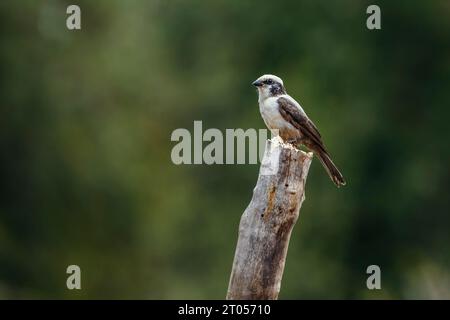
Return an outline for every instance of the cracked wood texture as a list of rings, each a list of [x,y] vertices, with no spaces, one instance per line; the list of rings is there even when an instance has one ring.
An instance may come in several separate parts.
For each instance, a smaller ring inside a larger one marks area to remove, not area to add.
[[[267,141],[257,183],[250,203],[242,215],[239,227],[239,235],[226,299],[233,300],[241,299],[252,300],[277,299],[280,289],[291,232],[298,218],[301,205],[305,197],[305,184],[312,158],[312,154],[301,151],[275,137]]]

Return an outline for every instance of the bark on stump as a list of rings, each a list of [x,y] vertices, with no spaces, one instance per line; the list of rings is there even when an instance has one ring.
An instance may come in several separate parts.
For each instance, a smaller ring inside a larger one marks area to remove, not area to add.
[[[312,158],[312,154],[301,151],[289,144],[283,143],[280,138],[276,137],[267,141],[264,155],[261,165],[258,180],[250,203],[242,215],[239,227],[239,235],[226,299],[277,299],[279,293],[291,232],[298,218],[301,205],[305,197],[305,184]]]

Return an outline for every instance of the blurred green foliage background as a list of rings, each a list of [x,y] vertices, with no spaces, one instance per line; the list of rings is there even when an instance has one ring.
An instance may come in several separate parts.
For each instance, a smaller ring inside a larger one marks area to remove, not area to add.
[[[275,73],[283,78],[289,94],[298,99],[323,134],[324,140],[349,185],[337,190],[315,160],[308,177],[306,199],[291,239],[280,298],[450,298],[449,113],[450,101],[450,3],[446,1],[377,1],[382,13],[382,30],[369,31],[366,27],[368,1],[271,1],[225,0],[213,1],[151,0],[110,1],[4,0],[0,4],[0,298],[57,298],[220,299],[225,297],[237,236],[239,219],[250,200],[260,166],[256,165],[174,165],[171,161],[171,132],[178,127],[193,130],[193,120],[202,120],[205,128],[264,128],[251,82],[264,73]],[[82,31],[66,30],[66,6],[77,3],[82,9]],[[82,267],[82,291],[66,289],[66,267],[72,263]],[[382,267],[382,290],[368,291],[366,268],[373,263]]]

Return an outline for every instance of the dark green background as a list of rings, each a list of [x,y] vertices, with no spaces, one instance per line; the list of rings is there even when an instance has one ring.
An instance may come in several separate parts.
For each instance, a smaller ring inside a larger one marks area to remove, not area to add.
[[[315,159],[307,183],[307,194],[299,220],[292,235],[280,298],[450,298],[449,134],[450,80],[450,3],[446,1],[377,1],[382,13],[382,30],[369,31],[366,27],[368,1],[237,1],[143,1],[63,1],[1,0],[0,13],[0,298],[154,298],[219,299],[225,297],[240,217],[251,198],[259,165],[173,165],[170,158],[172,130],[179,128],[193,129],[193,120],[202,120],[204,128],[265,128],[257,107],[257,96],[250,83],[263,73],[273,73],[282,77],[289,93],[298,100],[319,128],[330,151],[349,183],[345,188],[336,189]],[[82,9],[82,31],[67,31],[65,24],[67,4],[77,3]],[[382,267],[382,291],[369,291],[366,287],[366,267],[372,263]],[[74,263],[82,268],[82,291],[66,290],[66,267]]]

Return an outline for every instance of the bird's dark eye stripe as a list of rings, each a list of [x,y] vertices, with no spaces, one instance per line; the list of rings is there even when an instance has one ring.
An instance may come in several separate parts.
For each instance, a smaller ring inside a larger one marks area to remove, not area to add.
[[[273,84],[273,80],[271,79],[267,79],[269,80],[265,80],[264,83],[267,84]]]

